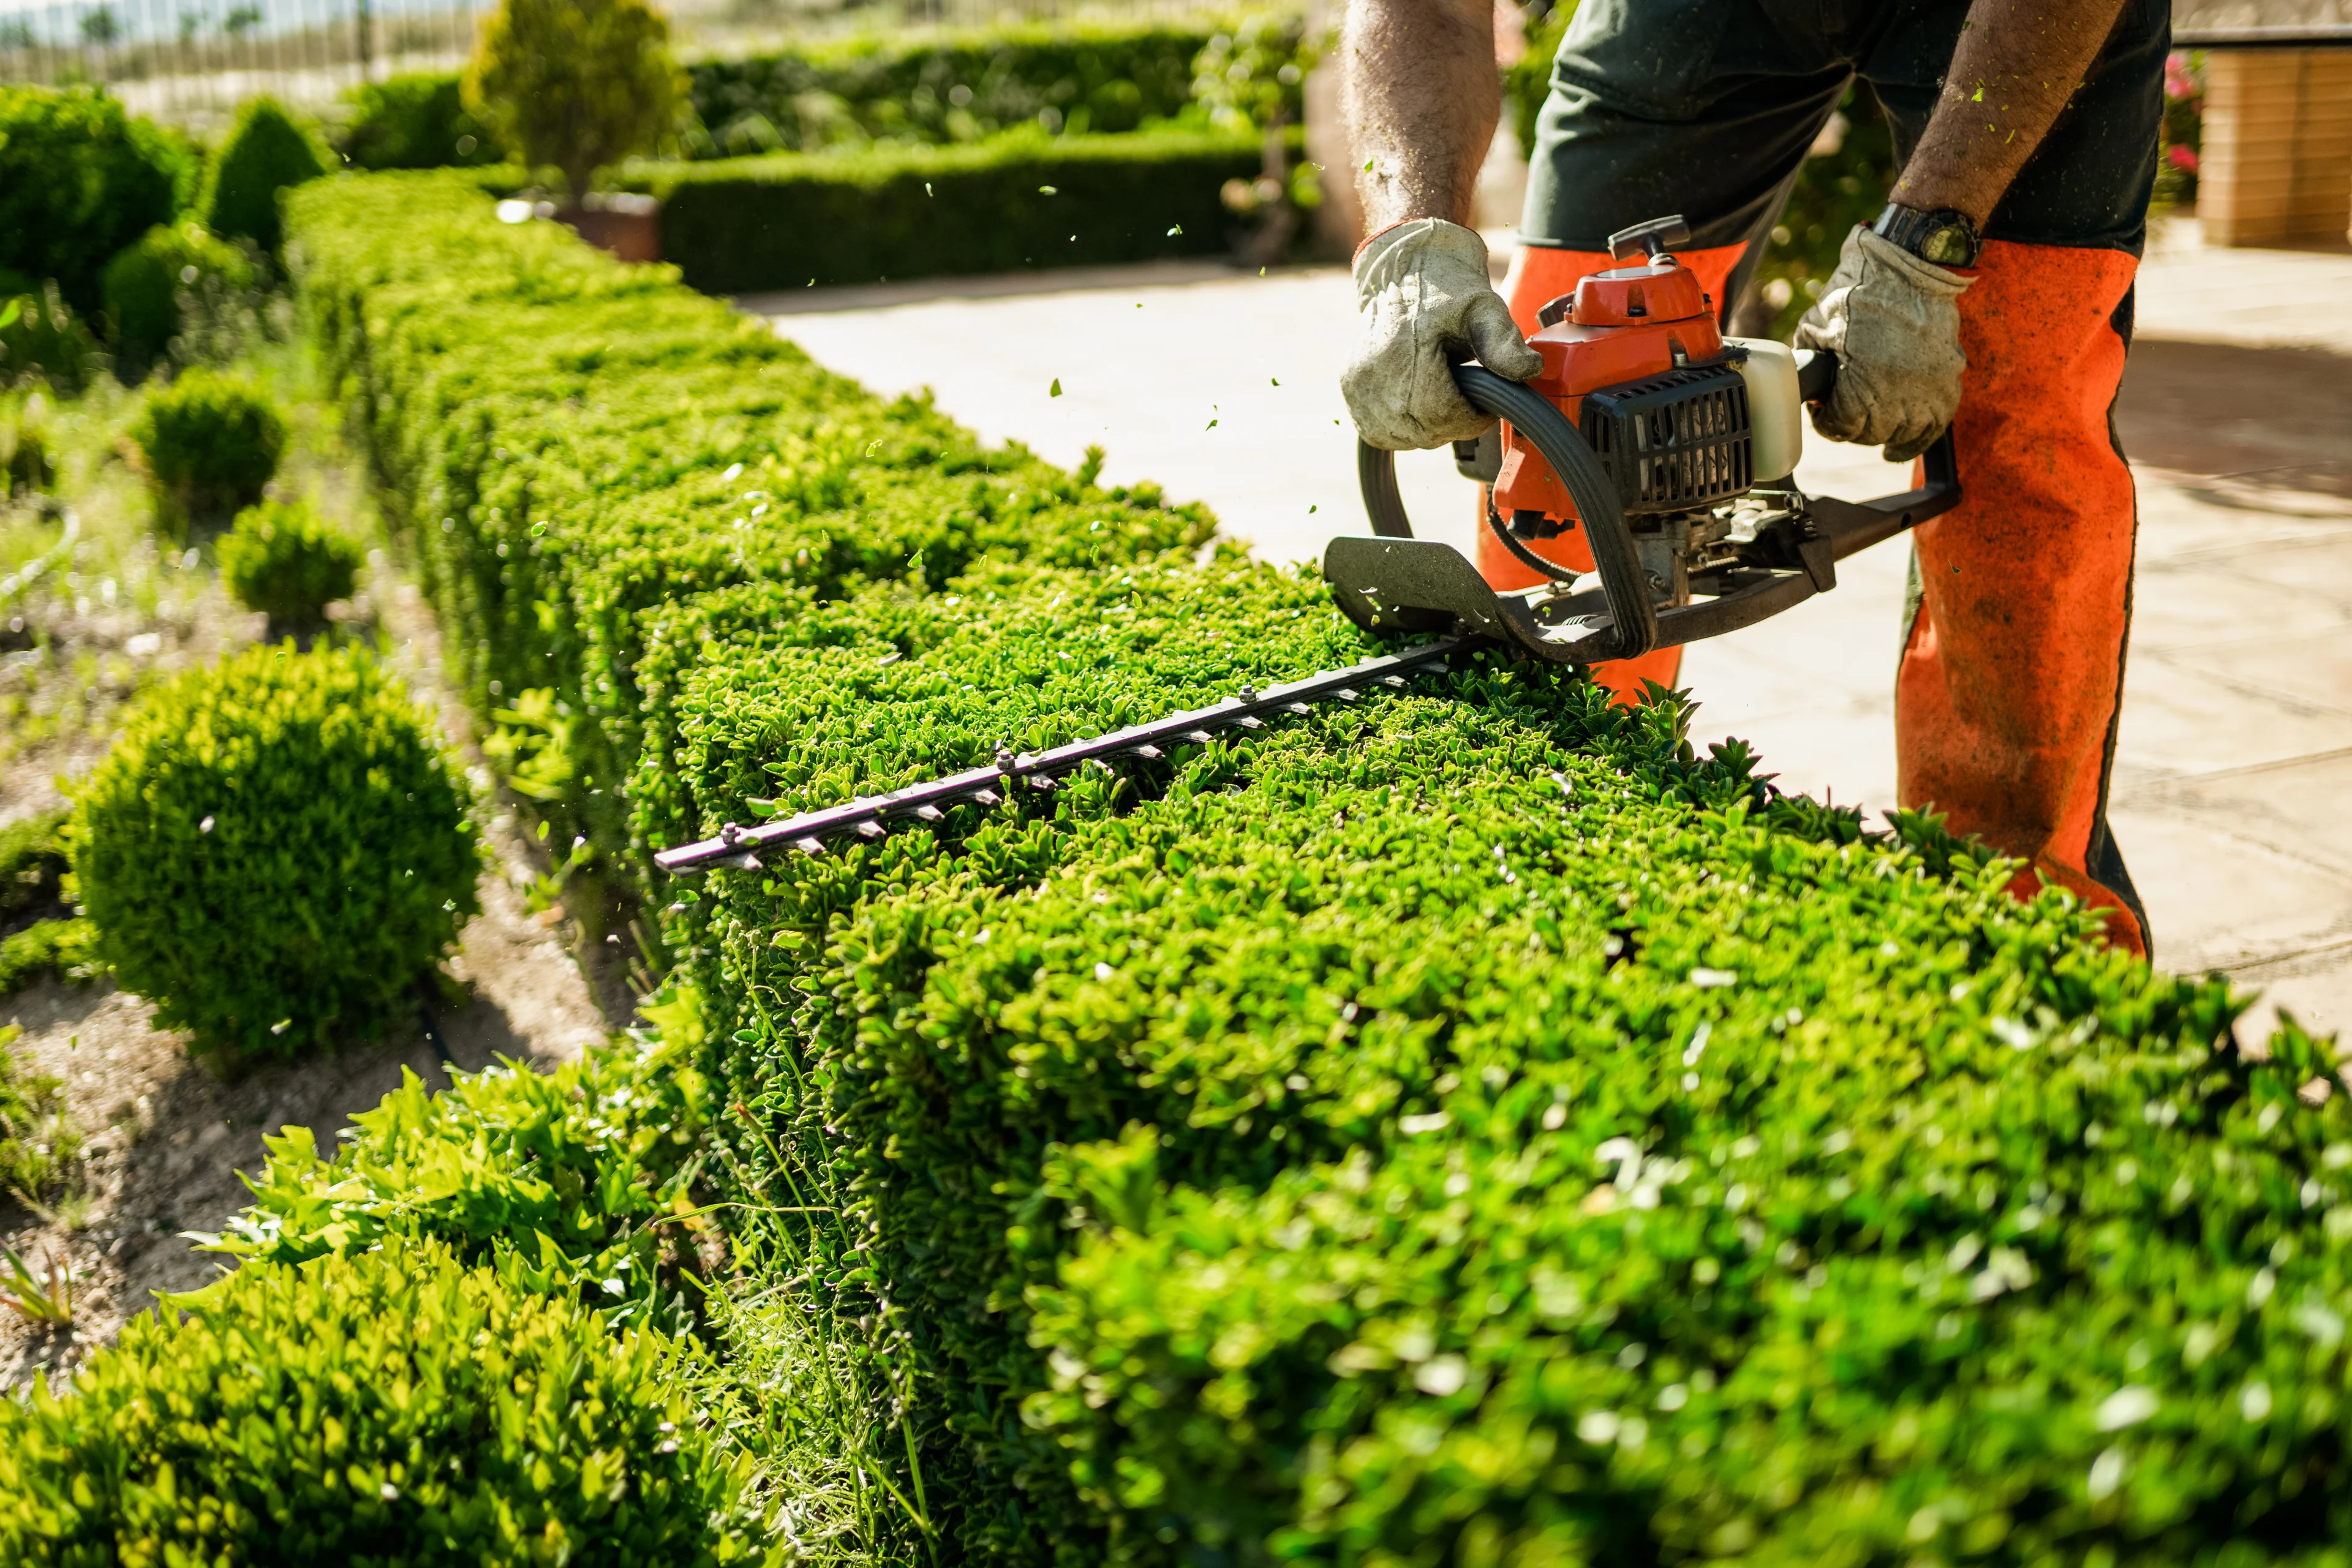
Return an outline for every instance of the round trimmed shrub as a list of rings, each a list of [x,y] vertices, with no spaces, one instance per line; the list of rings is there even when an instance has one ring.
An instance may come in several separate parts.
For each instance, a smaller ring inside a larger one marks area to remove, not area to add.
[[[76,1373],[70,1392],[0,1401],[0,1560],[11,1563],[520,1563],[715,1564],[753,1558],[740,1507],[745,1477],[691,1407],[688,1352],[650,1328],[617,1334],[577,1300],[530,1293],[487,1269],[467,1269],[442,1246],[394,1243],[375,1253],[298,1266],[251,1266],[136,1320]]]
[[[226,141],[209,170],[199,208],[205,226],[222,237],[248,238],[275,256],[283,244],[283,224],[278,204],[279,191],[327,174],[332,159],[310,129],[272,99],[250,100],[239,111]]]
[[[127,365],[142,367],[162,357],[182,328],[181,296],[213,280],[226,289],[244,290],[254,285],[253,268],[246,254],[192,223],[180,226],[158,225],[109,262],[102,276],[105,310],[116,353]]]
[[[234,596],[248,609],[265,612],[275,625],[317,626],[328,603],[351,596],[363,555],[359,543],[325,524],[308,504],[268,501],[239,512],[230,531],[220,539],[217,548],[221,574]]]
[[[99,88],[47,89],[30,86],[0,86],[0,268],[33,279],[55,279],[76,311],[89,315],[100,307],[100,272],[109,258],[153,226],[170,221],[193,179],[194,163],[186,143],[146,120],[128,115],[119,101]]]
[[[478,910],[476,879],[482,865],[462,775],[435,738],[431,720],[372,655],[356,647],[298,653],[290,642],[255,648],[155,689],[135,704],[110,753],[78,791],[70,848],[83,907],[95,930],[95,954],[126,987],[154,1002],[158,1023],[192,1031],[192,1050],[280,1057],[378,1030],[402,995],[450,949],[464,921]]]
[[[285,424],[269,396],[249,382],[199,368],[151,395],[132,434],[145,458],[162,525],[175,537],[184,536],[191,526],[226,521],[243,509],[257,503],[282,455],[286,438]]]

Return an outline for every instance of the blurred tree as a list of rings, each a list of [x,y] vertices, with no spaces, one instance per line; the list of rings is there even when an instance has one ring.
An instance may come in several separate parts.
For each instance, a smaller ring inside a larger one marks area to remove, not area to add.
[[[652,144],[673,126],[688,84],[669,52],[667,21],[642,0],[504,0],[485,23],[464,79],[464,100],[530,168],[554,166],[562,173],[573,206],[583,205],[597,171]]]

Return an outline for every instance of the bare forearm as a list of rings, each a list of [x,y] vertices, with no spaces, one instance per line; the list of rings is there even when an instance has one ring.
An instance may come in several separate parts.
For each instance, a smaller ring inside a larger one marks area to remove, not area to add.
[[[1499,119],[1500,94],[1490,0],[1350,0],[1341,39],[1342,99],[1368,228],[1374,232],[1407,219],[1435,217],[1466,225],[1472,221],[1474,188]]]
[[[1909,208],[1961,211],[1980,227],[2057,118],[2112,31],[2124,0],[1974,0],[1937,107],[1892,195]]]

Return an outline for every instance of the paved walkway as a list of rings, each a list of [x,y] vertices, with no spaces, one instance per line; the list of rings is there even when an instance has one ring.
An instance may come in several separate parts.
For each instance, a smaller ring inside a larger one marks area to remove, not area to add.
[[[2142,528],[2136,619],[2113,801],[2115,825],[2152,914],[2159,962],[2177,971],[2224,968],[2317,1028],[2352,1029],[2352,256],[2203,249],[2191,225],[2176,225],[2153,249],[2141,277],[2137,342],[2118,421],[2141,480]],[[1173,495],[1209,501],[1228,530],[1271,560],[1315,559],[1329,533],[1360,529],[1350,429],[1336,385],[1353,325],[1351,285],[1337,268],[1239,276],[1212,262],[1089,273],[807,291],[745,300],[822,362],[886,394],[932,386],[942,409],[992,439],[1019,439],[1049,459],[1074,466],[1090,443],[1106,447],[1108,482],[1157,479]],[[1842,565],[1840,590],[1759,626],[1692,649],[1685,676],[1702,701],[1695,739],[1748,738],[1790,788],[1877,806],[1894,799],[1891,690],[1906,554],[1891,544]],[[1423,533],[1467,545],[1473,517],[1445,454],[1411,454],[1400,466],[1409,508]],[[1907,473],[1864,451],[1812,441],[1799,476],[1810,489],[1857,498],[1905,488]]]

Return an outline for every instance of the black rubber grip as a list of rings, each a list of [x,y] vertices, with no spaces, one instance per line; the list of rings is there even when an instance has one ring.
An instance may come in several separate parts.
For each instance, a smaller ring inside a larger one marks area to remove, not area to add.
[[[1571,421],[1550,401],[1528,387],[1475,364],[1454,367],[1457,386],[1473,407],[1507,421],[1549,463],[1566,486],[1590,544],[1613,624],[1608,659],[1638,658],[1656,646],[1657,624],[1654,595],[1644,575],[1612,481]],[[1395,480],[1392,453],[1360,442],[1359,465],[1360,487],[1373,532],[1385,537],[1413,538]]]

